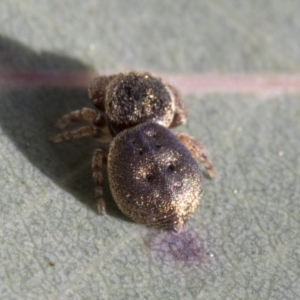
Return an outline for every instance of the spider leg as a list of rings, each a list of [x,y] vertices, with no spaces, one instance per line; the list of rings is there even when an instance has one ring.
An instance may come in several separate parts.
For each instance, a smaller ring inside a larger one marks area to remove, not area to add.
[[[113,75],[109,76],[100,76],[95,78],[91,83],[88,88],[88,91],[89,97],[97,108],[102,111],[105,112],[105,103],[106,91],[107,85],[118,75]]]
[[[90,137],[101,138],[102,135],[103,137],[103,132],[100,128],[95,126],[90,125],[88,126],[83,126],[76,129],[67,131],[63,131],[62,133],[57,134],[51,138],[51,142],[52,141],[56,143],[63,141],[72,139],[76,139],[84,137]]]
[[[171,128],[176,127],[180,125],[185,123],[187,118],[187,111],[185,107],[179,92],[176,88],[171,85],[167,85],[167,87],[170,91],[172,96],[173,96],[175,108],[174,116],[171,124],[169,127]]]
[[[203,164],[206,170],[206,171],[210,178],[214,178],[215,176],[215,170],[211,162],[207,156],[206,153],[205,147],[196,141],[196,140],[189,136],[185,134],[179,133],[174,133],[177,137],[186,147],[191,153],[193,157]]]
[[[105,125],[105,121],[103,118],[100,113],[95,110],[88,108],[83,108],[80,110],[75,110],[65,115],[57,121],[56,125],[59,129],[63,129],[67,126],[72,122],[86,121],[90,122],[99,127],[103,127]]]
[[[106,214],[105,213],[105,202],[103,196],[103,185],[102,187],[103,181],[103,175],[102,171],[103,161],[105,157],[104,151],[101,149],[96,149],[93,156],[92,163],[93,176],[95,187],[95,197],[99,214],[102,215]]]

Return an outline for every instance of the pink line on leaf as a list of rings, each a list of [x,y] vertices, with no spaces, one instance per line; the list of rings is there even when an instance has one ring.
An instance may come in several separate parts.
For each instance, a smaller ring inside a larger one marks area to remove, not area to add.
[[[191,94],[189,93],[218,94],[247,94],[251,93],[255,94],[272,95],[290,93],[300,93],[300,74],[289,75],[287,74],[270,75],[256,74],[225,74],[221,75],[211,74],[195,74],[197,75],[175,76],[170,76],[168,79],[170,83],[178,88],[183,93]]]
[[[177,87],[182,94],[193,94],[197,93],[206,94],[260,94],[265,95],[292,94],[296,94],[300,93],[300,74],[206,74],[179,75],[161,75],[167,82]],[[97,74],[90,72],[26,72],[0,72],[0,84],[6,87],[15,88],[42,86],[79,87],[87,87],[89,83]]]

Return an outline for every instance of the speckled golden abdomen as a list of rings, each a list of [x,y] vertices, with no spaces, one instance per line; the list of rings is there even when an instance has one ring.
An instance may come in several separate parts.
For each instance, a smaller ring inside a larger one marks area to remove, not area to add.
[[[189,151],[178,139],[174,134],[165,128],[155,123],[145,123],[122,132],[112,141],[109,152],[108,159],[108,172],[109,182],[113,196],[118,206],[122,212],[136,222],[141,223],[161,229],[168,229],[178,231],[184,224],[187,219],[199,204],[201,196],[201,173],[197,163]]]

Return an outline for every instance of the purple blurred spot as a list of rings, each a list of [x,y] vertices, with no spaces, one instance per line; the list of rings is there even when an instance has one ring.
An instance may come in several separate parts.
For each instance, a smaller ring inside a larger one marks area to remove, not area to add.
[[[151,249],[158,253],[163,259],[168,260],[181,261],[186,262],[191,261],[208,262],[214,255],[206,248],[203,240],[194,232],[189,230],[178,233],[166,232],[151,235],[147,241],[147,243]]]

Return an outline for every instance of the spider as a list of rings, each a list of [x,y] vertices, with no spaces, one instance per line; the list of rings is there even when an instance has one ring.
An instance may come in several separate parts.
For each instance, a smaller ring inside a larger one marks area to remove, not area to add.
[[[160,229],[178,231],[183,228],[187,220],[199,204],[202,193],[202,177],[197,161],[203,164],[209,176],[213,179],[215,172],[212,164],[206,155],[204,147],[188,135],[181,133],[172,133],[168,128],[176,127],[186,121],[187,113],[177,89],[149,73],[128,72],[110,76],[101,76],[94,79],[88,89],[89,96],[98,110],[84,108],[70,112],[57,121],[56,126],[62,130],[73,122],[86,121],[92,124],[59,133],[52,138],[53,143],[72,139],[86,137],[93,137],[102,142],[100,148],[95,150],[92,160],[93,177],[95,185],[95,194],[98,210],[101,215],[105,214],[105,204],[102,185],[103,179],[102,171],[103,165],[107,160],[107,169],[109,184],[114,200],[121,211],[135,222]]]

